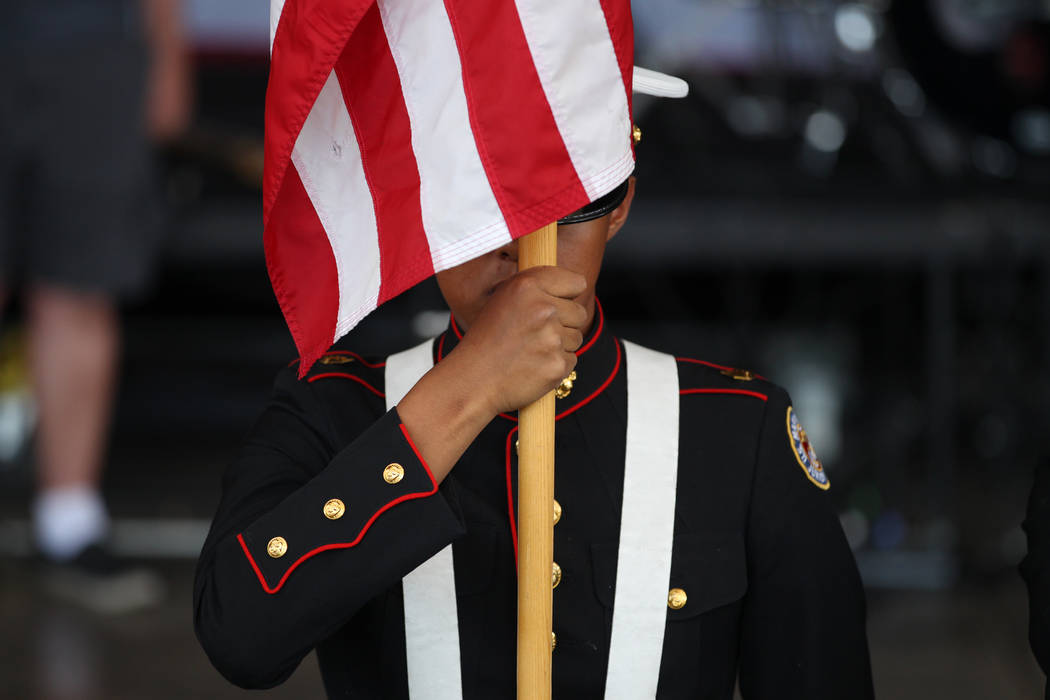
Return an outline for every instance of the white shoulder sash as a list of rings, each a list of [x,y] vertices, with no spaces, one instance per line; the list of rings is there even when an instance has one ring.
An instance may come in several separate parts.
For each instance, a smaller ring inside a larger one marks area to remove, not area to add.
[[[648,700],[656,697],[667,614],[667,599],[673,543],[678,458],[679,394],[676,358],[624,341],[627,366],[627,430],[623,496],[611,637],[605,696],[605,700]]]
[[[462,700],[462,691],[457,608],[452,545],[448,545],[403,578],[406,655],[409,695],[412,700]],[[425,373],[433,366],[432,341],[428,340],[420,345],[388,357],[385,370],[386,409],[392,409]]]

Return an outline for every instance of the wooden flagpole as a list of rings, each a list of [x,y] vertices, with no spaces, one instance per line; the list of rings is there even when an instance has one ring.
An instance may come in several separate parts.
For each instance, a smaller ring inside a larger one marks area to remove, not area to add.
[[[555,395],[553,391],[519,411],[518,524],[517,700],[548,700],[551,696],[552,627],[552,595]],[[540,265],[556,265],[557,223],[552,223],[520,239],[519,250],[519,270]]]

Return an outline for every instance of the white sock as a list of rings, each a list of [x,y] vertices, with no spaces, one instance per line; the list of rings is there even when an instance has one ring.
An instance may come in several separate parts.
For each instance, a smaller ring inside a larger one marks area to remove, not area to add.
[[[104,539],[109,529],[109,517],[99,490],[89,486],[76,486],[44,489],[36,496],[32,511],[33,526],[37,545],[43,554],[51,559],[64,560],[71,559],[87,546]]]

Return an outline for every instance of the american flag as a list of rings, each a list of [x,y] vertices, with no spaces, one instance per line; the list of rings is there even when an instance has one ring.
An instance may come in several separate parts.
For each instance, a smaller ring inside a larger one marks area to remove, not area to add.
[[[271,282],[302,359],[301,372],[374,308],[438,271],[450,268],[550,223],[614,189],[632,173],[631,106],[633,31],[629,0],[271,0],[271,69],[265,108],[264,241]]]

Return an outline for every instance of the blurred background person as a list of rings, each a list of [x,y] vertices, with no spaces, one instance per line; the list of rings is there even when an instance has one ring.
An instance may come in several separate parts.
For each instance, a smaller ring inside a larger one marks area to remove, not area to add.
[[[35,453],[37,489],[31,509],[35,547],[51,568],[45,580],[59,591],[100,610],[133,607],[155,597],[156,584],[118,562],[107,546],[109,518],[100,488],[121,346],[118,302],[142,294],[150,281],[160,237],[150,143],[166,143],[185,131],[191,112],[190,74],[178,0],[8,0],[0,27],[0,65],[4,67],[5,87],[0,109],[0,310],[16,294],[23,304],[32,389],[38,413]]]

